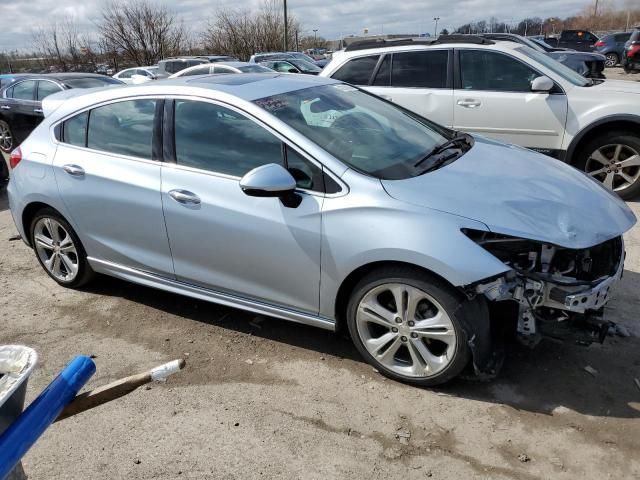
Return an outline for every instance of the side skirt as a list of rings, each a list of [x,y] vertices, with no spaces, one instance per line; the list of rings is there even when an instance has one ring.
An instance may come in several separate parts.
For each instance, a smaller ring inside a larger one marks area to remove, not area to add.
[[[317,316],[264,303],[229,294],[211,290],[170,279],[146,272],[90,257],[87,258],[94,271],[138,284],[218,304],[279,318],[328,330],[335,331],[336,327],[335,321],[328,318]]]

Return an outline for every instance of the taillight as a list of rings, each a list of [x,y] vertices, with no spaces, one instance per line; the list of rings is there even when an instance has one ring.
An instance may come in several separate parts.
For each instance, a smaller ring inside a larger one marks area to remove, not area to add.
[[[9,158],[9,162],[11,169],[15,169],[15,167],[19,164],[22,159],[22,154],[20,148],[18,147],[12,151]]]
[[[632,44],[627,51],[627,58],[630,58],[637,53],[640,52],[640,44]]]
[[[595,47],[603,47],[605,46],[605,42],[604,42],[601,40],[600,40],[595,43]]]

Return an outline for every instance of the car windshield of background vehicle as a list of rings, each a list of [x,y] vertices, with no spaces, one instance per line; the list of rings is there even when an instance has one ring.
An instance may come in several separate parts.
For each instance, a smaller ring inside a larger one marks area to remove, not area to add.
[[[518,52],[523,54],[548,68],[561,77],[574,85],[583,87],[590,86],[593,84],[590,79],[585,78],[576,72],[550,57],[545,54],[528,47],[523,46],[515,49]]]
[[[304,60],[299,59],[289,59],[290,64],[291,63],[302,72],[313,73],[319,73],[322,69],[315,65],[311,63]]]
[[[416,163],[450,138],[452,132],[354,87],[341,83],[308,88],[256,100],[256,104],[304,135],[341,161],[357,170],[378,178],[391,180],[409,178],[423,173],[432,166],[432,161],[425,161],[417,168]]]
[[[241,72],[246,73],[272,73],[272,70],[266,67],[259,65],[254,64],[250,65],[246,65],[238,67],[237,67]]]

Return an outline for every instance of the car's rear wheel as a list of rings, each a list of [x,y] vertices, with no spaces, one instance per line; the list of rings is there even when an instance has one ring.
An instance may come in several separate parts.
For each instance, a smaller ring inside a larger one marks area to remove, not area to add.
[[[598,136],[589,142],[581,149],[576,166],[604,184],[608,188],[612,190],[625,200],[631,199],[640,194],[640,137],[632,132],[617,131]]]
[[[14,140],[12,132],[10,127],[8,123],[4,120],[0,120],[0,150],[5,153],[9,153],[13,150],[14,144]]]
[[[617,54],[613,52],[612,52],[605,54],[605,66],[611,68],[611,67],[615,67],[619,62],[619,58]]]
[[[79,287],[87,283],[94,274],[88,262],[85,251],[76,233],[66,220],[54,210],[48,208],[40,211],[33,219],[31,225],[31,242],[39,262],[48,275],[61,285],[74,288]]]
[[[397,380],[422,386],[433,386],[444,383],[457,376],[468,363],[469,351],[466,334],[462,327],[461,319],[468,307],[467,300],[442,280],[417,270],[401,267],[390,267],[373,272],[361,280],[354,289],[347,308],[347,321],[350,334],[358,350],[368,362],[385,375]]]

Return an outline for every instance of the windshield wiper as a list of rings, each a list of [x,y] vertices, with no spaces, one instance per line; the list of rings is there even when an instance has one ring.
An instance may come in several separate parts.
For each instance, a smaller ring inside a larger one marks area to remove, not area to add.
[[[417,167],[433,156],[438,154],[462,142],[467,144],[468,135],[459,134],[432,149],[429,153],[415,163],[413,167]]]

